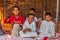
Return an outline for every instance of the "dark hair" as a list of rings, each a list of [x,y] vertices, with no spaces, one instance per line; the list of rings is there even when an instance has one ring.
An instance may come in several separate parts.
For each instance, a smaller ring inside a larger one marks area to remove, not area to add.
[[[28,14],[28,18],[30,15],[35,16],[34,14]]]
[[[31,8],[30,10],[33,10],[35,13],[35,8]]]
[[[21,9],[17,6],[13,6],[13,10],[14,8],[18,8],[19,11]]]
[[[52,14],[48,12],[45,14],[45,16],[50,15],[48,16],[52,16]]]

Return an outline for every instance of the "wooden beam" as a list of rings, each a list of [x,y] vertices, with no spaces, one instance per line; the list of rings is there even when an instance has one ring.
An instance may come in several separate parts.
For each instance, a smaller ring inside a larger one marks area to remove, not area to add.
[[[57,4],[56,13],[56,32],[58,32],[58,20],[59,8],[59,0],[57,0]]]

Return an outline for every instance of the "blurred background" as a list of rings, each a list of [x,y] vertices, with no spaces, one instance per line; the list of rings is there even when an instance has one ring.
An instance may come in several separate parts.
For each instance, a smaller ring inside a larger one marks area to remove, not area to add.
[[[11,15],[12,8],[14,5],[16,5],[20,7],[20,11],[23,16],[26,17],[27,14],[27,15],[30,9],[30,8],[35,8],[36,9],[36,15],[37,17],[41,17],[42,19],[44,19],[45,12],[49,12],[52,13],[53,16],[53,20],[56,21],[56,6],[57,6],[57,0],[0,0],[0,21],[1,21],[1,23],[3,23],[3,20]],[[59,20],[58,20],[58,30],[60,32],[60,7],[59,7],[59,14],[58,14],[58,18]],[[60,3],[59,3],[59,6],[60,6]],[[60,2],[60,1],[59,2]],[[56,22],[55,23],[56,23]]]

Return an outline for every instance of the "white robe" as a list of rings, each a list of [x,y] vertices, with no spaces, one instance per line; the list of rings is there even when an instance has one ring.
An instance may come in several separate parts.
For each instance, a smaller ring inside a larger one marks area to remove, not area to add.
[[[23,33],[21,30],[20,33],[20,37],[28,37],[37,36],[36,29],[36,25],[34,21],[30,24],[29,25],[28,21],[25,21],[24,25],[23,26],[23,30],[27,28],[30,28],[31,30],[31,32],[29,32]]]
[[[47,36],[50,37],[54,36],[54,31],[55,33],[54,28],[54,23],[52,21],[48,22],[46,21],[42,21],[40,29],[41,34],[40,32],[39,37],[42,38]]]
[[[38,21],[38,18],[35,16],[33,21],[36,22]],[[26,18],[26,22],[28,19],[29,18]]]

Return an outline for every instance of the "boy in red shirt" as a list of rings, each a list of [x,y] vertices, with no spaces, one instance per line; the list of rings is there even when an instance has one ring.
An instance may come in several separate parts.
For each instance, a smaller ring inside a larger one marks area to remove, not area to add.
[[[11,22],[9,23],[13,24],[12,36],[15,37],[19,36],[19,32],[21,28],[21,27],[24,23],[24,17],[20,15],[19,16],[20,10],[21,9],[17,6],[14,6],[12,11],[13,15],[11,15],[9,20],[6,20],[6,22]]]

